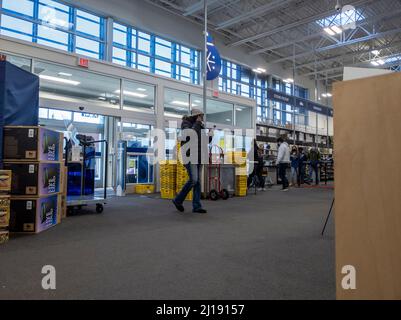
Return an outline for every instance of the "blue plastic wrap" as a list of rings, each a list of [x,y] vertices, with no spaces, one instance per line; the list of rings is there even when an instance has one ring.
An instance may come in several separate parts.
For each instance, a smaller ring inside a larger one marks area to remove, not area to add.
[[[3,157],[3,127],[8,125],[23,126],[38,126],[39,95],[39,77],[20,68],[6,61],[0,61],[0,167]]]

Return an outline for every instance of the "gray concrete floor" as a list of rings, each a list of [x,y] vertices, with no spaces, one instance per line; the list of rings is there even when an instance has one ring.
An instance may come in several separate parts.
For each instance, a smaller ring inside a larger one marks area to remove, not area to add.
[[[157,197],[135,196],[114,199],[105,206],[104,214],[98,215],[90,211],[83,215],[68,218],[61,224],[39,235],[13,237],[9,243],[0,247],[0,299],[335,299],[335,289],[333,219],[329,224],[325,237],[319,236],[333,196],[332,190],[323,189],[292,189],[286,193],[274,189],[244,198],[236,198],[214,202],[204,201],[204,205],[210,212],[206,215],[191,214],[190,203],[186,203],[187,213],[178,214],[169,201]],[[56,269],[56,291],[46,291],[41,288],[41,270],[43,265],[53,265]]]

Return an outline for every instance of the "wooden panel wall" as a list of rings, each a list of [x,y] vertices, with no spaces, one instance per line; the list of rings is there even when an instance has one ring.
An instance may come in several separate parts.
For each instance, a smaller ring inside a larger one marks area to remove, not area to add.
[[[335,188],[335,218],[337,299],[401,299],[401,73],[336,83],[334,90],[334,98]],[[344,265],[353,265],[356,269],[356,290],[343,290],[341,283],[343,276],[341,270]]]

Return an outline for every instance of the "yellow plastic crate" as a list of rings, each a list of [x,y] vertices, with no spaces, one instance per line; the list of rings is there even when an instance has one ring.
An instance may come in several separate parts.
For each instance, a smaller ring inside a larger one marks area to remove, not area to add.
[[[166,199],[173,199],[175,196],[176,195],[174,191],[172,190],[167,191],[161,190],[161,198]]]
[[[147,194],[154,193],[155,190],[155,186],[152,184],[139,184],[135,186],[135,193],[140,194]]]

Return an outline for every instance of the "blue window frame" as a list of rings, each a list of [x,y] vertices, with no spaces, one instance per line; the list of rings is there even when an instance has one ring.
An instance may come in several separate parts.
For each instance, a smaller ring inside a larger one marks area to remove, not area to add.
[[[104,59],[105,37],[105,19],[85,11],[58,2],[53,0],[3,0],[1,9],[1,19],[0,32],[1,34],[44,45],[69,52],[73,52],[98,59]]]
[[[199,51],[171,41],[136,29],[130,26],[126,26],[119,23],[115,22],[113,28],[113,54],[112,61],[119,64],[168,77],[194,84],[199,84],[199,76],[200,68]]]

